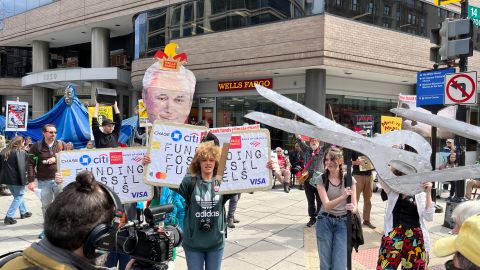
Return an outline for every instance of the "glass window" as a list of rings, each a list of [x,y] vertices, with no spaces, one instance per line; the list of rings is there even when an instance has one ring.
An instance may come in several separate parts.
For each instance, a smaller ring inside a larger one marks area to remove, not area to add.
[[[342,7],[343,5],[343,1],[341,0],[335,0],[335,5],[338,7]]]
[[[358,0],[351,0],[351,8],[353,11],[357,11],[358,9]]]
[[[387,5],[385,5],[384,8],[384,15],[389,16],[390,16],[390,7]]]

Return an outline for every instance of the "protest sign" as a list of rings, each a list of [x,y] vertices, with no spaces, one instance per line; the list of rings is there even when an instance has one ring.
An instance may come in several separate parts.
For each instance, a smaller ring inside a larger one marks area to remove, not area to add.
[[[220,143],[220,147],[224,143],[230,143],[230,139],[232,132],[238,131],[251,130],[257,130],[261,129],[259,124],[255,124],[253,125],[235,126],[229,127],[213,128],[209,129],[209,133],[210,132],[217,137]],[[202,132],[202,136],[203,138],[203,134]]]
[[[246,192],[268,189],[272,187],[273,181],[271,172],[266,166],[267,162],[270,158],[271,151],[270,148],[270,135],[268,129],[260,129],[258,130],[253,130],[237,131],[233,132],[230,142],[230,148],[227,157],[226,165],[220,189],[220,194],[226,194]]]
[[[149,122],[148,116],[148,113],[143,101],[143,99],[139,99],[138,102],[138,108],[139,126],[142,127],[149,127],[153,125]]]
[[[401,130],[402,126],[402,118],[400,117],[383,116],[382,114],[381,119],[381,134],[396,130]]]
[[[147,150],[145,147],[131,147],[127,148],[112,148],[85,150],[67,151],[62,151],[57,154],[57,170],[62,173],[64,181],[63,187],[74,181],[77,174],[83,170],[88,170],[92,172],[97,181],[109,186],[119,196],[122,203],[151,200],[153,196],[153,187],[145,184],[142,180],[144,173],[143,158]]]
[[[27,131],[28,106],[28,102],[10,101],[6,101],[6,122],[5,131]]]
[[[107,118],[111,120],[113,120],[113,111],[112,106],[100,106],[99,109],[98,113],[98,117],[97,119],[99,124],[101,125],[103,120],[103,119]],[[94,114],[95,107],[88,107],[89,120],[90,128],[92,125],[92,118]]]
[[[146,171],[144,179],[145,183],[157,186],[164,186],[178,188],[180,184],[187,172],[196,150],[201,140],[201,134],[206,131],[206,127],[163,122],[156,120],[151,131],[148,148],[148,153],[152,162],[146,166]]]

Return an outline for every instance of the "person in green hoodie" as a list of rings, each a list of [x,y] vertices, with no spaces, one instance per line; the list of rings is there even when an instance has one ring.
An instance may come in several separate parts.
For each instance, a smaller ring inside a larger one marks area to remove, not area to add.
[[[219,188],[215,184],[215,178],[219,164],[221,148],[210,142],[205,143],[201,143],[189,167],[189,175],[185,176],[180,185],[178,192],[186,201],[186,216],[184,222],[184,235],[183,246],[186,256],[187,266],[189,270],[217,270],[221,268],[222,259],[224,248],[224,242],[226,231],[226,220],[224,207],[225,203],[233,195],[225,195],[217,194]]]

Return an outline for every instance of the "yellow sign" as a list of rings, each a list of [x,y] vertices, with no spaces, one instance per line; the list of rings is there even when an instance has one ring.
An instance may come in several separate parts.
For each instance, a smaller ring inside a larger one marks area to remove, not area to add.
[[[461,0],[435,0],[433,1],[435,6],[445,5],[453,3],[459,3],[463,1]]]
[[[138,108],[139,126],[142,127],[150,126],[153,125],[149,122],[147,109],[146,108],[144,104],[142,99],[139,99],[138,104]]]
[[[381,119],[381,134],[387,133],[391,131],[397,130],[401,130],[402,124],[402,118],[400,117],[383,116],[382,114]]]
[[[113,110],[111,106],[101,106],[100,108],[99,106],[98,118],[99,119],[97,119],[100,125],[101,125],[104,118],[109,118],[107,119],[113,120]],[[88,107],[89,119],[89,123],[91,127],[92,125],[92,118],[94,113],[95,107]]]

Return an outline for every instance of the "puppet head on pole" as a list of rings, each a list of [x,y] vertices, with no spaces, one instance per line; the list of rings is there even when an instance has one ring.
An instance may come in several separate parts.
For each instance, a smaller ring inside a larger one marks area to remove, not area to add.
[[[176,51],[178,45],[174,43],[170,43],[165,46],[165,51],[159,51],[153,56],[157,60],[146,71],[143,80],[142,98],[148,113],[149,122],[153,123],[157,119],[165,122],[184,123],[189,115],[193,99],[195,89],[196,79],[193,72],[185,68],[182,64],[186,62],[187,58],[185,53],[177,54]]]

